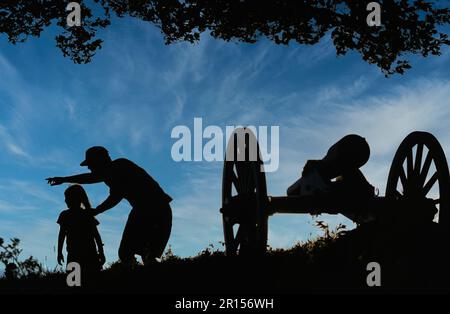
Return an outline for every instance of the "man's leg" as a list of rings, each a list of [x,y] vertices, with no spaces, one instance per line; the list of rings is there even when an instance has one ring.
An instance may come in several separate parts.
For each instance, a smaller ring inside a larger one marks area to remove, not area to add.
[[[120,261],[124,264],[131,265],[135,263],[134,253],[129,249],[128,245],[123,242],[125,241],[121,241],[118,253]]]
[[[162,255],[170,237],[172,225],[172,217],[171,210],[168,204],[169,208],[168,215],[159,221],[159,223],[155,225],[149,235],[148,244],[143,253],[142,258],[145,265],[148,265],[156,262],[156,258],[160,258]]]
[[[135,259],[134,257],[135,251],[134,247],[135,233],[137,232],[136,227],[135,219],[136,220],[135,214],[132,209],[130,213],[124,229],[118,252],[119,257],[120,261],[124,264],[131,265],[135,263]]]

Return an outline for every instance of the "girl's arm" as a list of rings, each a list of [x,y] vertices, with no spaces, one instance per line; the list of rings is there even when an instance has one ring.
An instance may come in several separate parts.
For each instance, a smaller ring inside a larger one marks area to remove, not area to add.
[[[97,228],[95,226],[94,233],[94,238],[97,246],[98,252],[98,253],[103,254],[103,245],[102,240]]]
[[[61,225],[58,237],[58,255],[57,260],[59,265],[63,265],[62,264],[64,261],[64,257],[62,251],[63,251],[63,247],[66,235],[66,231]]]
[[[94,233],[94,238],[96,243],[100,261],[100,262],[102,266],[105,262],[106,261],[104,253],[102,240],[97,228],[95,226]]]

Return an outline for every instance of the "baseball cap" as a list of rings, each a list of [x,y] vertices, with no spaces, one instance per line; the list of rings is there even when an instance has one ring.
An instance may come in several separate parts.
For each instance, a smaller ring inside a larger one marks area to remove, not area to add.
[[[80,166],[86,166],[93,162],[95,162],[101,160],[106,160],[110,158],[107,149],[101,146],[94,146],[86,150],[85,157],[85,161],[81,162]]]

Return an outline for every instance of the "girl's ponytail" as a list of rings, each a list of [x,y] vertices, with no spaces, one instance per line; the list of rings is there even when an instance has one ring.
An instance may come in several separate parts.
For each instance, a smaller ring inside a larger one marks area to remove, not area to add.
[[[89,210],[93,209],[92,208],[87,194],[83,187],[80,186],[80,193],[81,203],[84,208],[84,209]]]
[[[72,185],[68,188],[67,188],[65,192],[66,196],[73,199],[74,198],[78,201],[83,209],[90,210],[92,209],[89,199],[86,192],[84,188],[80,185],[74,184],[76,185]]]

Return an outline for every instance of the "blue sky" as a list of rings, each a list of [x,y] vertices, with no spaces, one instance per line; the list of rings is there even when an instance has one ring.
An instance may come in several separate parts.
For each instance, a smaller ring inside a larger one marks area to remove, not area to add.
[[[169,243],[176,255],[192,256],[210,244],[218,246],[223,237],[220,214],[222,163],[192,162],[174,162],[171,157],[171,129],[178,125],[192,126],[194,117],[201,117],[205,125],[227,126],[240,124],[280,126],[280,166],[278,171],[267,174],[269,195],[284,195],[287,187],[296,180],[306,159],[321,159],[329,146],[347,133],[358,133],[367,138],[372,150],[371,158],[363,170],[369,181],[384,193],[389,167],[396,149],[403,138],[413,130],[429,131],[437,135],[448,156],[450,147],[450,50],[446,49],[441,57],[427,59],[412,57],[413,69],[402,76],[387,78],[374,66],[364,63],[356,52],[338,58],[328,36],[315,46],[276,46],[264,40],[254,45],[228,43],[203,36],[199,44],[180,43],[169,46],[164,45],[162,36],[155,27],[132,19],[116,20],[109,29],[101,33],[105,45],[88,65],[75,65],[56,48],[53,30],[45,31],[40,38],[15,46],[0,38],[0,168],[0,238],[21,238],[24,256],[33,255],[51,268],[56,265],[57,216],[65,207],[63,193],[66,186],[49,187],[43,179],[49,176],[77,174],[83,171],[79,164],[87,147],[100,144],[108,148],[113,158],[127,157],[145,168],[174,199],[172,205],[174,216],[172,235]],[[305,215],[279,215],[270,219],[269,244],[275,247],[289,247],[320,233],[313,220],[320,219],[335,224],[342,222],[351,227],[352,223],[340,216],[326,216],[313,219]],[[109,263],[117,259],[117,249],[130,206],[125,202],[98,217]],[[86,186],[94,206],[100,203],[108,194],[107,186],[99,184]]]

